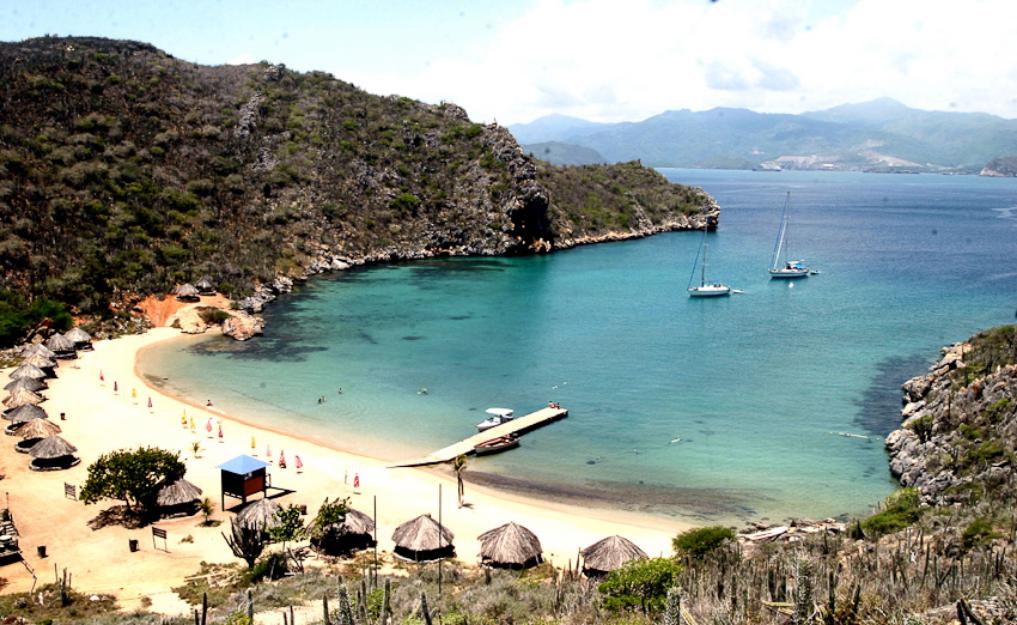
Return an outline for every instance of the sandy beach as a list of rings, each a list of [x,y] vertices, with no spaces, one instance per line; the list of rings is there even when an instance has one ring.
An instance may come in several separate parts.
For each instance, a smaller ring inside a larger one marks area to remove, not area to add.
[[[577,550],[611,534],[621,534],[633,540],[651,555],[670,554],[670,539],[686,525],[660,517],[554,503],[467,484],[466,507],[457,508],[455,478],[437,470],[389,469],[383,461],[345,452],[252,424],[203,406],[205,398],[176,399],[145,383],[134,367],[139,350],[180,335],[177,330],[163,326],[145,333],[96,343],[94,351],[81,353],[77,360],[61,361],[42,406],[63,429],[62,436],[77,447],[82,463],[68,471],[30,472],[27,455],[13,451],[14,436],[0,449],[2,484],[19,530],[27,566],[15,562],[0,569],[0,575],[10,582],[4,592],[26,591],[33,585],[32,568],[40,584],[53,581],[54,569],[68,569],[78,592],[115,594],[125,608],[137,607],[148,596],[154,609],[169,613],[186,613],[187,607],[170,589],[198,571],[200,562],[236,562],[217,528],[200,527],[200,516],[169,519],[155,525],[168,531],[168,552],[153,547],[151,528],[133,530],[113,526],[94,531],[86,523],[114,501],[87,506],[64,496],[64,484],[81,485],[86,478],[87,466],[105,451],[149,445],[180,452],[187,465],[187,478],[216,503],[215,519],[225,519],[232,514],[219,509],[220,478],[217,465],[242,453],[265,458],[266,447],[271,447],[274,462],[285,451],[288,468],[269,467],[273,485],[296,491],[275,500],[282,504],[306,504],[311,516],[325,498],[350,497],[352,506],[370,514],[377,498],[379,550],[386,553],[392,551],[391,533],[398,524],[424,513],[438,514],[438,488],[443,485],[443,520],[454,533],[458,559],[467,565],[478,562],[478,534],[511,520],[530,527],[542,541],[545,558],[561,565],[576,557]],[[184,413],[196,423],[196,431],[180,423]],[[128,539],[139,539],[140,552],[130,553]],[[48,558],[37,556],[38,545],[46,545]],[[191,450],[194,440],[202,444],[197,458]],[[303,470],[295,469],[296,455],[302,459]],[[226,508],[236,507],[240,501],[227,499]],[[360,488],[353,490],[354,476],[359,476]],[[224,434],[222,442],[217,437],[219,422]],[[67,421],[59,421],[60,412],[67,413]]]

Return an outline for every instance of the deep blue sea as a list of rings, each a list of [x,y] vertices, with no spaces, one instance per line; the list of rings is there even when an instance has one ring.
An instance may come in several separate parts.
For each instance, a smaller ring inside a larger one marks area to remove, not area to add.
[[[685,290],[702,234],[672,233],[634,241],[596,245],[540,257],[447,259],[370,267],[314,279],[268,308],[266,337],[244,344],[221,339],[159,347],[146,353],[140,366],[176,390],[253,420],[283,425],[334,445],[394,459],[423,454],[470,434],[488,406],[510,407],[520,415],[554,400],[571,410],[569,418],[525,436],[520,449],[469,463],[478,477],[552,498],[587,497],[600,504],[708,521],[863,513],[893,489],[881,439],[899,423],[900,383],[926,369],[941,347],[990,326],[1013,321],[1017,307],[1017,179],[820,172],[662,170],[673,181],[702,186],[722,205],[720,229],[709,235],[710,276],[745,292],[720,300],[689,300]],[[790,190],[792,249],[822,273],[791,284],[769,280],[766,272],[785,197]]]

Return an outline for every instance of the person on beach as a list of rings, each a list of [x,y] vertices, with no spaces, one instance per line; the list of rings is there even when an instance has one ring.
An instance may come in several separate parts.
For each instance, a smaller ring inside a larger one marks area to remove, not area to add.
[[[207,399],[206,402],[206,407],[210,407],[213,406],[212,400],[211,399]]]

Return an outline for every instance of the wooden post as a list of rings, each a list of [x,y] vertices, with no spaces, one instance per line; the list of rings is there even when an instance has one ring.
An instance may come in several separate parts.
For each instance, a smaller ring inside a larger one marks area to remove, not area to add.
[[[373,534],[374,550],[374,558],[373,587],[377,589],[378,563],[378,543],[377,536],[378,532],[377,511],[377,495],[373,495],[373,512],[374,530]]]
[[[247,598],[247,610],[246,610],[250,625],[253,625],[254,621],[254,608],[253,593],[251,589],[248,589],[246,594]]]
[[[328,607],[328,603],[327,594],[323,594],[323,625],[331,625],[330,616]]]
[[[443,537],[442,524],[442,486],[439,482],[438,497],[438,546],[440,551]],[[439,601],[442,594],[442,559],[440,556],[438,559],[438,579],[437,581],[438,587]],[[425,617],[428,625],[430,625],[430,616]],[[424,599],[424,604],[426,608],[426,599]]]

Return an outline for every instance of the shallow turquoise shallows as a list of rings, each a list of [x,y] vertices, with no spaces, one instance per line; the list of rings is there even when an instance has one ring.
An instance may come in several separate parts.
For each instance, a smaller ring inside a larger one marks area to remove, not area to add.
[[[703,186],[722,206],[721,229],[709,235],[710,274],[744,292],[724,299],[690,300],[685,291],[702,234],[690,232],[595,246],[540,257],[442,260],[373,267],[315,279],[268,308],[266,337],[243,345],[224,339],[154,348],[143,357],[142,369],[178,391],[259,422],[290,428],[340,447],[396,459],[430,451],[472,433],[488,407],[510,407],[520,415],[554,400],[571,410],[569,418],[524,437],[520,449],[469,463],[482,481],[554,498],[715,521],[798,515],[818,517],[864,512],[893,489],[881,440],[898,423],[901,381],[926,369],[942,345],[1013,319],[1017,308],[1017,179],[836,173],[662,170],[672,180]],[[786,191],[791,191],[790,246],[822,273],[790,283],[768,279],[768,265]]]

